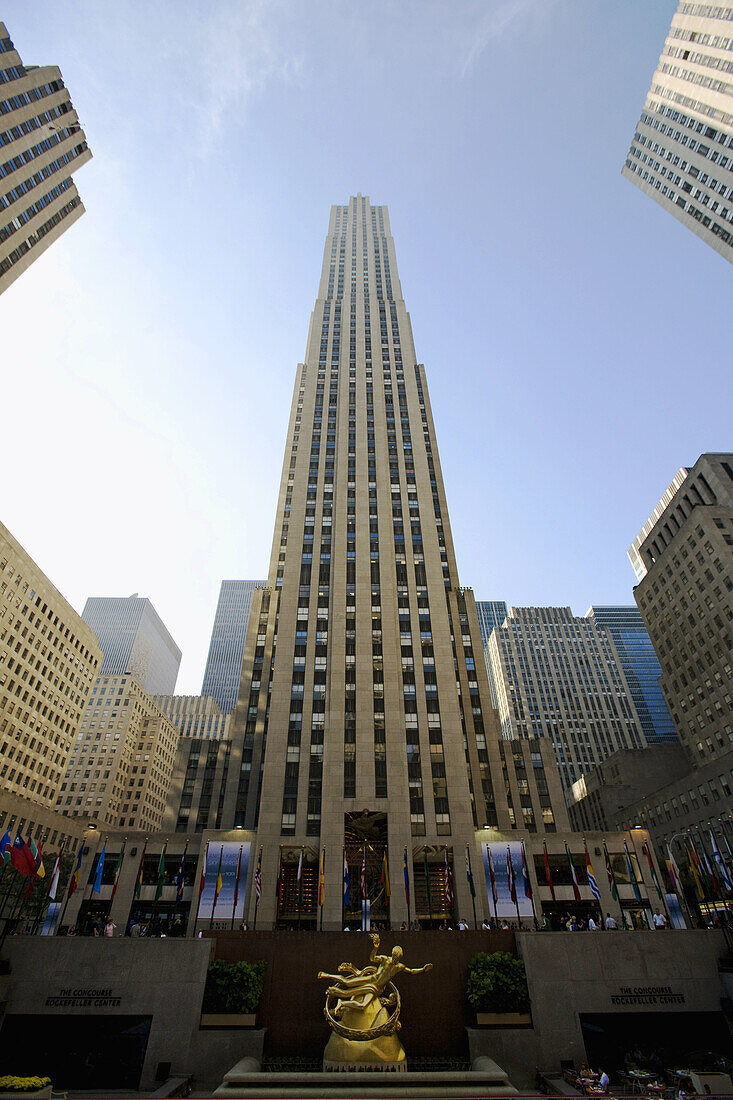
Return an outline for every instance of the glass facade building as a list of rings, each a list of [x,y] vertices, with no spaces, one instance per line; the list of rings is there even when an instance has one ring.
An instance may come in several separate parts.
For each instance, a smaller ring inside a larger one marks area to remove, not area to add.
[[[180,650],[155,610],[150,600],[134,595],[128,598],[108,597],[92,597],[87,600],[81,617],[96,634],[104,654],[103,662],[98,671],[98,676],[131,674],[148,694],[172,695],[174,691],[182,655]]]
[[[235,708],[240,683],[247,630],[253,594],[256,588],[266,586],[266,580],[222,580],[201,692],[214,698],[223,712],[229,715]]]

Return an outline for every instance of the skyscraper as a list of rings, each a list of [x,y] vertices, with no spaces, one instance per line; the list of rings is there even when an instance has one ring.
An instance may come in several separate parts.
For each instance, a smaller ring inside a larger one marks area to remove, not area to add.
[[[726,258],[733,263],[733,59],[733,0],[719,0],[715,4],[681,1],[675,13],[622,174]]]
[[[135,595],[128,597],[91,597],[87,599],[82,616],[98,637],[104,656],[98,675],[116,675],[131,674],[148,694],[172,695],[174,691],[181,659],[181,652],[149,600]]]
[[[677,743],[677,734],[659,685],[659,679],[662,670],[640,613],[636,606],[591,606],[586,615],[610,633],[614,641],[641,725],[648,744],[668,742]]]
[[[234,710],[239,690],[247,629],[254,590],[267,584],[267,580],[222,580],[201,692],[203,696],[211,695],[226,715]]]
[[[507,614],[507,605],[505,601],[477,601],[476,605],[482,644],[485,649],[488,645],[490,636],[494,628],[503,624]]]
[[[263,874],[274,877],[280,866],[294,874],[302,853],[310,876],[325,848],[325,927],[342,927],[344,857],[352,870],[352,911],[359,912],[359,876],[379,880],[384,856],[392,885],[390,919],[408,918],[402,883],[405,861],[411,882],[428,864],[435,882],[434,911],[439,911],[438,884],[453,874],[458,905],[470,905],[463,862],[477,822],[509,827],[505,790],[493,790],[492,773],[500,776],[499,733],[491,703],[473,594],[459,585],[424,367],[416,360],[409,317],[402,296],[387,209],[360,195],[332,208],[318,296],[311,321],[305,361],[297,370],[267,587],[255,590],[240,693],[233,720],[230,799],[223,821],[257,828],[257,842],[263,846]],[[264,891],[259,915],[264,922],[277,919],[274,891]]]
[[[41,253],[85,212],[71,174],[92,157],[58,68],[54,66],[34,66],[24,67],[4,24],[0,23],[0,178],[0,294],[4,291]]]

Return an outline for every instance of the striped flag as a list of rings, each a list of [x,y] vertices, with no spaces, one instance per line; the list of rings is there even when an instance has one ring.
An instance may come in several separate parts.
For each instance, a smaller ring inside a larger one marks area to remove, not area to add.
[[[386,848],[383,853],[383,857],[381,875],[381,882],[384,888],[385,896],[388,901],[391,895],[391,890],[388,865]]]
[[[78,887],[80,878],[80,872],[82,861],[84,844],[80,842],[78,851],[77,860],[73,871],[69,881],[68,890],[68,897],[71,897]]]
[[[565,846],[568,862],[570,867],[571,877],[575,901],[580,903],[581,899],[576,871],[570,851],[566,842]]]
[[[662,899],[662,892],[648,845],[645,842],[642,846],[642,850],[647,860],[652,880],[660,900]]]
[[[496,908],[498,897],[497,885],[493,857],[491,848],[487,847],[489,873],[490,877],[491,889],[495,909]]]
[[[262,848],[260,848],[255,876],[255,888],[256,904],[259,904],[262,890]]]
[[[466,875],[471,897],[475,898],[476,894],[470,859],[469,845],[466,845]]]
[[[212,921],[213,919],[218,899],[223,885],[222,873],[223,843],[220,850],[220,851],[214,896],[212,908]]]
[[[447,853],[447,848],[444,855],[444,881],[446,906],[452,912],[454,905],[454,896],[452,872],[451,868],[448,862]]]
[[[361,872],[361,894],[362,900],[367,900],[367,884],[366,861],[366,845],[363,846],[363,856]]]
[[[512,901],[515,905],[517,904],[516,879],[512,861],[510,848],[507,844],[506,864],[507,862],[507,873],[510,896]]]
[[[552,900],[556,900],[553,880],[552,877],[547,849],[546,842],[543,842],[545,878],[550,891]]]
[[[60,850],[59,850],[52,873],[48,896],[50,900],[55,900],[59,881],[61,864],[65,844],[63,842]]]
[[[611,895],[614,900],[618,900],[618,891],[610,858],[605,841],[604,842],[604,850],[605,864]]]
[[[181,859],[176,877],[176,902],[179,903],[183,900],[183,895],[185,875],[185,863],[187,848],[187,843],[186,843]]]
[[[323,906],[325,898],[325,847],[321,851],[319,867],[318,896],[318,902],[319,908]]]
[[[641,902],[641,896],[628,847],[625,840],[624,843],[624,847],[628,872],[630,881],[633,887],[635,897],[637,902]]]
[[[113,882],[113,887],[110,899],[110,904],[114,900],[117,890],[119,884],[120,872],[125,852],[125,843],[123,842],[122,848],[118,856],[117,862],[115,866]]]
[[[403,855],[403,873],[406,902],[409,910],[410,900],[410,887],[407,856],[407,850],[405,847]]]
[[[586,842],[584,842],[587,878],[591,893],[596,902],[600,902],[601,898],[601,893],[595,876]]]

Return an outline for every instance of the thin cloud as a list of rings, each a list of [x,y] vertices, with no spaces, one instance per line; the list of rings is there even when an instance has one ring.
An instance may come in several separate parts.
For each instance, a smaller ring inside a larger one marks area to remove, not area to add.
[[[488,9],[471,32],[471,44],[461,65],[461,77],[468,75],[479,58],[489,44],[521,26],[536,25],[540,20],[544,20],[552,9],[556,7],[559,0],[505,0],[498,2],[492,1]]]

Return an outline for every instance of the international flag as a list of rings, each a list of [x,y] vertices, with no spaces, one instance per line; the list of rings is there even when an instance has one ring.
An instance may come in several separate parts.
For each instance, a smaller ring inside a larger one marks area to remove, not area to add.
[[[0,865],[4,869],[9,864],[11,859],[12,841],[10,830],[8,828],[0,841]]]
[[[687,850],[689,867],[697,888],[700,898],[704,900],[705,894],[696,861],[693,857],[693,853],[689,844]]]
[[[618,891],[610,858],[605,841],[604,843],[604,851],[605,865],[609,884],[609,888],[613,899],[618,901]]]
[[[637,902],[641,902],[641,895],[639,889],[630,854],[625,840],[624,842],[624,847],[628,872],[630,881],[633,887],[635,897]]]
[[[403,874],[405,894],[406,901],[408,908],[409,913],[410,897],[410,886],[407,855],[407,850],[405,847],[403,855]]]
[[[467,844],[466,849],[466,875],[471,897],[475,898],[476,894],[470,859],[470,854],[469,847]]]
[[[711,828],[710,835],[711,845],[715,861],[718,866],[724,887],[729,892],[733,891],[733,886],[724,860],[722,854],[719,849],[713,830]]]
[[[322,907],[325,899],[325,846],[321,851],[319,862],[318,885],[318,903],[319,907]]]
[[[428,861],[427,857],[427,853],[425,853],[423,862],[426,888],[426,894],[429,912],[431,912],[433,907],[432,898],[432,894]]]
[[[24,877],[28,877],[35,874],[35,865],[30,855],[30,852],[26,843],[18,831],[11,852],[10,861],[17,871]]]
[[[566,853],[570,869],[575,902],[580,902],[581,898],[576,871],[567,842],[565,845]]]
[[[670,845],[667,843],[667,855],[668,853],[667,865],[673,889],[680,899],[684,897],[679,869],[672,853]]]
[[[702,859],[707,876],[712,888],[713,892],[716,896],[721,896],[720,884],[708,858],[704,843],[704,833],[700,838],[700,844],[702,852]]]
[[[297,888],[297,907],[300,911],[302,899],[302,878],[303,856],[303,847],[300,850],[296,876]]]
[[[234,892],[233,911],[233,917],[236,913],[236,909],[238,900],[238,894],[241,870],[241,865],[243,846],[240,845],[237,861]]]
[[[517,905],[516,880],[513,864],[511,857],[511,851],[509,846],[507,844],[506,864],[507,862],[507,875],[510,895],[512,902]]]
[[[652,880],[660,900],[662,899],[662,892],[649,847],[645,842],[642,846],[642,850],[647,860]]]
[[[444,855],[444,881],[446,908],[452,912],[454,905],[454,895],[452,869],[449,864],[446,849]]]
[[[255,876],[255,887],[256,905],[258,905],[261,897],[262,877],[262,848],[260,848],[257,866]]]
[[[101,893],[102,878],[104,867],[106,852],[106,840],[98,857],[95,875],[92,890],[92,894],[97,893]]]
[[[144,862],[145,859],[147,840],[144,845],[140,860],[134,895],[135,899],[140,900],[143,882]]]
[[[498,901],[498,894],[496,878],[492,852],[491,848],[487,848],[489,873],[493,900],[495,909]]]
[[[155,897],[156,902],[161,899],[165,878],[165,857],[167,844],[164,845],[160,855],[157,873],[157,877]]]
[[[591,893],[596,902],[600,902],[601,898],[600,890],[595,876],[587,845],[584,841],[587,878]]]
[[[221,845],[220,852],[213,903],[212,908],[212,920],[213,918],[215,909],[223,885],[222,874],[223,844]]]
[[[179,903],[183,901],[183,895],[185,875],[185,862],[187,850],[187,844],[186,842],[179,866],[176,877],[176,902]]]
[[[40,843],[31,838],[28,845],[30,856],[33,861],[33,874],[38,878],[45,878],[45,869],[43,863]]]
[[[525,897],[531,900],[533,896],[532,886],[529,874],[524,841],[522,841],[521,849],[522,865],[522,871],[524,882],[524,891]]]
[[[83,843],[80,843],[78,851],[77,860],[73,871],[69,881],[68,890],[68,897],[71,897],[78,887],[80,878],[80,872],[83,855]]]
[[[367,882],[366,859],[366,845],[363,846],[363,857],[361,871],[361,896],[363,901],[367,900]]]
[[[385,848],[383,855],[381,874],[381,882],[384,889],[386,899],[389,900],[391,894],[391,890],[387,858],[387,853]]]
[[[118,888],[121,869],[125,852],[125,844],[123,841],[123,845],[118,856],[114,872],[114,878],[112,891],[110,901],[114,900]]]
[[[202,863],[201,868],[199,887],[199,894],[198,903],[200,908],[201,897],[204,891],[206,878],[206,870],[209,846],[207,842],[206,849]]]
[[[350,874],[349,865],[347,859],[346,852],[344,852],[343,883],[343,901],[345,909],[349,909],[351,905],[350,880]]]
[[[547,849],[546,842],[543,842],[544,861],[544,865],[546,882],[549,888],[552,900],[556,900],[553,880],[552,877]]]
[[[65,844],[63,843],[57,855],[53,869],[48,894],[49,899],[55,901],[59,882],[60,874],[61,862]]]
[[[284,877],[282,855],[282,849],[281,847],[279,855],[278,873],[276,883],[276,897],[278,901],[278,905],[282,908],[284,893]]]

